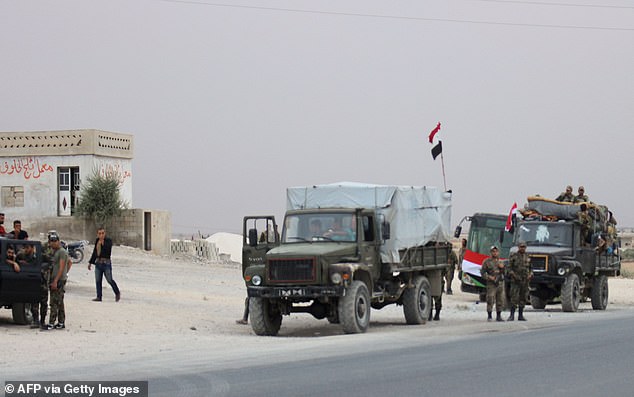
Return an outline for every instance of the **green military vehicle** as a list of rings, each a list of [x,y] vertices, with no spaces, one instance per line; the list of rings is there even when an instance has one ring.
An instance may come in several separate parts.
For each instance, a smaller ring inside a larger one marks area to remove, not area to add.
[[[42,250],[42,246],[39,241],[25,240],[16,240],[0,238],[0,308],[11,309],[14,323],[22,325],[28,324],[32,321],[31,308],[32,303],[39,301],[41,292],[40,286],[41,282]],[[35,249],[35,262],[30,264],[19,263],[20,271],[16,272],[11,264],[8,263],[7,253],[8,249],[12,249],[16,253],[26,244],[33,245]]]
[[[590,298],[593,310],[605,310],[608,304],[608,276],[620,276],[621,261],[619,243],[611,216],[606,207],[587,203],[562,203],[537,196],[528,198],[528,205],[521,212],[523,216],[515,225],[515,242],[526,241],[533,277],[530,281],[530,299],[532,307],[536,309],[544,309],[547,304],[560,302],[564,312],[574,312],[578,310],[580,301]],[[583,206],[587,207],[587,213],[591,220],[589,224],[580,221],[579,213]],[[599,245],[600,239],[606,239],[606,244]],[[510,253],[517,251],[515,246]]]
[[[339,183],[287,189],[287,210],[281,235],[270,233],[273,217],[244,217],[243,274],[249,297],[250,322],[255,333],[259,335],[277,335],[280,329],[283,315],[299,312],[309,313],[318,319],[326,319],[331,323],[341,325],[345,333],[360,333],[366,331],[370,323],[371,308],[379,309],[391,304],[402,305],[406,324],[425,324],[431,309],[431,297],[441,295],[441,274],[447,267],[451,248],[450,231],[451,192],[444,192],[432,187],[370,185],[355,183]],[[252,227],[258,220],[267,224],[266,231],[258,236],[258,229]]]

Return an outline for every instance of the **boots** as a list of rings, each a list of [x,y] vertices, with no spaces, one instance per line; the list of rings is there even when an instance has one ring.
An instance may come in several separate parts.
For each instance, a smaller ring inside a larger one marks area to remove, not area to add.
[[[499,311],[497,312],[496,321],[498,322],[502,322],[504,321],[501,316],[501,312]]]
[[[447,288],[447,292],[445,292],[449,295],[452,295],[453,293],[451,288]]]
[[[518,321],[527,321],[525,317],[523,315],[523,309],[521,306],[519,309]]]
[[[439,314],[441,310],[439,309],[437,309],[434,317],[433,318],[434,321],[439,321],[440,317],[439,319]]]
[[[510,315],[507,320],[508,321],[514,321],[515,309],[514,307],[510,309]],[[520,308],[520,312],[521,314],[521,310]]]
[[[487,316],[487,321],[491,322],[492,320],[492,312],[490,311],[487,312],[488,318]]]
[[[428,317],[428,321],[432,321],[433,317],[433,309],[430,309],[430,312]]]

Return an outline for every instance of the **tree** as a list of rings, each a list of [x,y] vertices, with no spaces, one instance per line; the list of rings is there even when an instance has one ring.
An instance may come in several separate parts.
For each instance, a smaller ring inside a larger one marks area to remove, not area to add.
[[[124,208],[126,208],[126,204],[121,198],[119,189],[120,183],[116,175],[111,174],[101,175],[95,171],[92,176],[88,177],[86,183],[82,185],[81,193],[79,202],[76,208],[76,214],[80,216],[94,220],[97,225],[103,225],[113,218],[119,216]]]

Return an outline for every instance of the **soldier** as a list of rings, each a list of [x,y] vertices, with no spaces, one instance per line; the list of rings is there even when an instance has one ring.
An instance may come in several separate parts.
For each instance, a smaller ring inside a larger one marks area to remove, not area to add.
[[[491,256],[484,261],[481,268],[481,275],[486,282],[486,293],[488,321],[492,321],[492,310],[495,303],[497,316],[496,317],[496,321],[504,321],[501,316],[504,304],[504,263],[500,261],[499,256],[498,247],[494,245],[490,250]]]
[[[592,219],[587,210],[587,204],[583,203],[580,206],[580,210],[577,215],[581,228],[580,228],[582,243],[585,247],[589,242],[590,231],[592,223]]]
[[[578,191],[578,195],[574,196],[573,203],[588,202],[589,202],[589,200],[588,196],[584,194],[585,190],[583,186],[579,186]]]
[[[65,249],[61,247],[58,235],[50,235],[48,244],[54,252],[53,256],[50,286],[50,299],[51,303],[49,321],[47,328],[65,329],[65,313],[64,300],[65,286],[67,278],[67,265],[68,255]],[[54,324],[57,319],[58,323]]]
[[[435,321],[439,321],[439,315],[442,308],[442,297],[443,291],[445,287],[445,280],[447,269],[444,269],[441,275],[441,286],[440,295],[436,296],[432,296],[432,307],[429,314],[428,320],[430,321],[434,320]],[[434,306],[436,310],[435,315],[432,315]]]
[[[452,283],[456,266],[458,263],[458,257],[452,249],[448,257],[449,266],[446,272],[445,278],[447,285],[446,292],[449,296],[453,294],[452,289]]]
[[[507,274],[510,281],[510,291],[511,299],[510,315],[507,321],[513,321],[516,308],[519,309],[518,321],[526,321],[523,315],[523,311],[526,303],[526,298],[528,293],[529,281],[532,277],[532,273],[530,267],[530,258],[526,251],[526,242],[520,242],[518,246],[518,251],[510,255],[507,271]]]
[[[572,202],[574,201],[574,197],[572,192],[573,190],[572,186],[568,185],[566,188],[565,192],[561,193],[556,199],[556,201],[573,203]]]
[[[457,266],[459,271],[458,276],[459,280],[463,279],[462,278],[462,265],[467,246],[467,239],[463,238],[461,240],[461,247],[459,251],[458,262],[458,266]]]

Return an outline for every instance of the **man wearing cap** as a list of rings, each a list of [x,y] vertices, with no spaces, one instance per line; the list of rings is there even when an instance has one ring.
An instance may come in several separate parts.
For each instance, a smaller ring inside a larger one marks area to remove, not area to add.
[[[565,190],[565,192],[561,193],[556,199],[556,201],[572,203],[574,199],[574,196],[572,192],[573,190],[572,186],[568,185]]]
[[[58,234],[51,234],[49,237],[49,245],[53,252],[51,277],[50,288],[50,311],[48,328],[65,329],[65,315],[64,300],[65,286],[67,278],[67,267],[68,255],[65,249],[61,247]]]
[[[575,196],[573,200],[573,203],[588,202],[589,202],[589,199],[587,195],[585,195],[585,190],[583,186],[579,186],[578,191],[578,195]]]
[[[486,294],[488,321],[492,321],[492,310],[495,303],[496,310],[496,321],[504,321],[501,316],[504,305],[504,264],[499,258],[498,246],[493,245],[490,250],[491,256],[484,260],[481,269],[481,276],[486,282]]]
[[[530,267],[530,258],[526,251],[526,242],[520,242],[518,246],[518,251],[511,254],[509,260],[507,274],[510,281],[510,297],[511,303],[509,321],[513,321],[516,308],[519,309],[518,321],[526,321],[523,315],[523,311],[526,303],[526,298],[528,294],[529,281],[532,277],[532,273]]]

